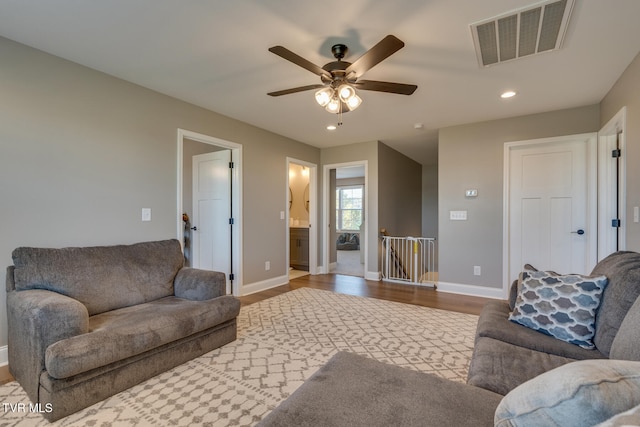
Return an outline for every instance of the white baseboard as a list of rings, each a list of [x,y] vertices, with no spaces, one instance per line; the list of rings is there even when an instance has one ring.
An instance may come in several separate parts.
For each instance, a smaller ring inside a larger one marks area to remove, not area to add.
[[[438,282],[437,287],[438,291],[457,294],[473,296],[496,299],[507,299],[502,288],[491,288],[472,285],[443,282]]]
[[[290,281],[288,275],[284,275],[262,281],[249,284],[242,286],[241,291],[241,296],[245,296],[286,284]]]
[[[381,272],[375,272],[367,271],[365,274],[365,278],[366,280],[377,281],[381,281],[382,279],[382,277]]]
[[[4,366],[8,364],[8,346],[1,346],[0,349],[0,366]]]

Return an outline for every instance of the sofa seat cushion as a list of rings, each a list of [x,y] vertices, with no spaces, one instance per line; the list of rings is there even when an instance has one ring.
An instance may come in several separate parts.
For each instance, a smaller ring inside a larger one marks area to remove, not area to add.
[[[504,395],[521,384],[545,372],[568,363],[575,361],[575,359],[562,357],[513,345],[487,337],[481,337],[476,340],[468,374],[467,383],[474,386],[482,388]]]
[[[72,247],[59,249],[23,247],[15,249],[12,255],[15,268],[14,275],[16,290],[43,289],[59,293],[77,300],[84,304],[91,315],[151,301],[174,294],[174,279],[184,262],[180,243],[174,239],[170,240],[138,243],[131,245],[124,245],[93,247]]]
[[[51,377],[59,379],[66,378],[140,354],[176,340],[205,330],[237,317],[240,307],[239,300],[231,296],[224,296],[212,300],[200,301],[186,300],[171,296],[139,305],[116,310],[89,317],[89,333],[62,340],[51,345],[46,349],[45,362],[46,369]]]
[[[606,358],[598,349],[591,350],[580,347],[541,333],[516,323],[509,321],[509,304],[502,301],[489,301],[484,306],[479,317],[476,333],[476,337],[488,337],[521,347],[567,358],[582,360],[587,359]]]

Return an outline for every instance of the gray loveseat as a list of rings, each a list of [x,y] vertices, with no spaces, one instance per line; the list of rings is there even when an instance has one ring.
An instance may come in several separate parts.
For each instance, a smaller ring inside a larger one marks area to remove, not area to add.
[[[236,320],[240,307],[239,299],[226,295],[226,281],[223,273],[183,267],[183,255],[177,239],[130,245],[56,249],[20,247],[13,251],[13,265],[7,268],[8,355],[10,371],[34,403],[40,403],[44,417],[51,421],[59,419],[236,339]]]

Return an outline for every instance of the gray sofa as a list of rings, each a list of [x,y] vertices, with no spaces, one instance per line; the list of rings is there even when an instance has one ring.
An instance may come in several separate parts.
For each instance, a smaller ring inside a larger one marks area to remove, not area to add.
[[[443,426],[559,426],[568,427],[640,425],[640,253],[618,252],[601,261],[593,270],[592,276],[606,276],[606,283],[595,318],[594,349],[588,350],[509,321],[509,313],[518,306],[516,297],[523,289],[519,283],[514,284],[511,301],[492,301],[485,306],[480,316],[467,384],[447,381],[430,374],[416,372],[374,361],[358,355],[339,353],[262,421],[259,427],[314,426]]]
[[[241,305],[236,297],[226,295],[226,281],[223,273],[183,267],[183,255],[177,239],[129,245],[56,249],[20,247],[12,253],[14,265],[7,268],[8,355],[10,371],[34,403],[40,403],[44,417],[50,421],[59,419],[236,339],[236,319]]]
[[[510,321],[509,314],[515,306],[518,289],[517,283],[512,286],[509,301],[492,301],[487,303],[480,314],[473,353],[468,374],[468,383],[504,395],[520,384],[552,369],[577,360],[604,359],[640,360],[640,335],[636,331],[640,326],[640,254],[633,252],[617,252],[600,261],[593,270],[590,276],[605,276],[608,280],[597,311],[593,341],[595,348],[588,349],[563,341]]]

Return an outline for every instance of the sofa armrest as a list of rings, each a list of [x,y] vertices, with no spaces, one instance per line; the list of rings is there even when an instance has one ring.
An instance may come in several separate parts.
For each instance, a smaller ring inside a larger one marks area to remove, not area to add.
[[[24,388],[28,395],[34,402],[38,402],[38,391],[40,374],[45,370],[45,353],[49,345],[61,340],[89,332],[89,318],[87,309],[83,304],[76,300],[55,292],[44,290],[25,290],[7,292],[8,348],[9,367],[12,374]]]
[[[192,300],[197,300],[202,301],[212,299],[226,294],[226,278],[224,273],[215,271],[203,270],[185,267],[179,270],[174,281],[174,292],[176,297]]]

